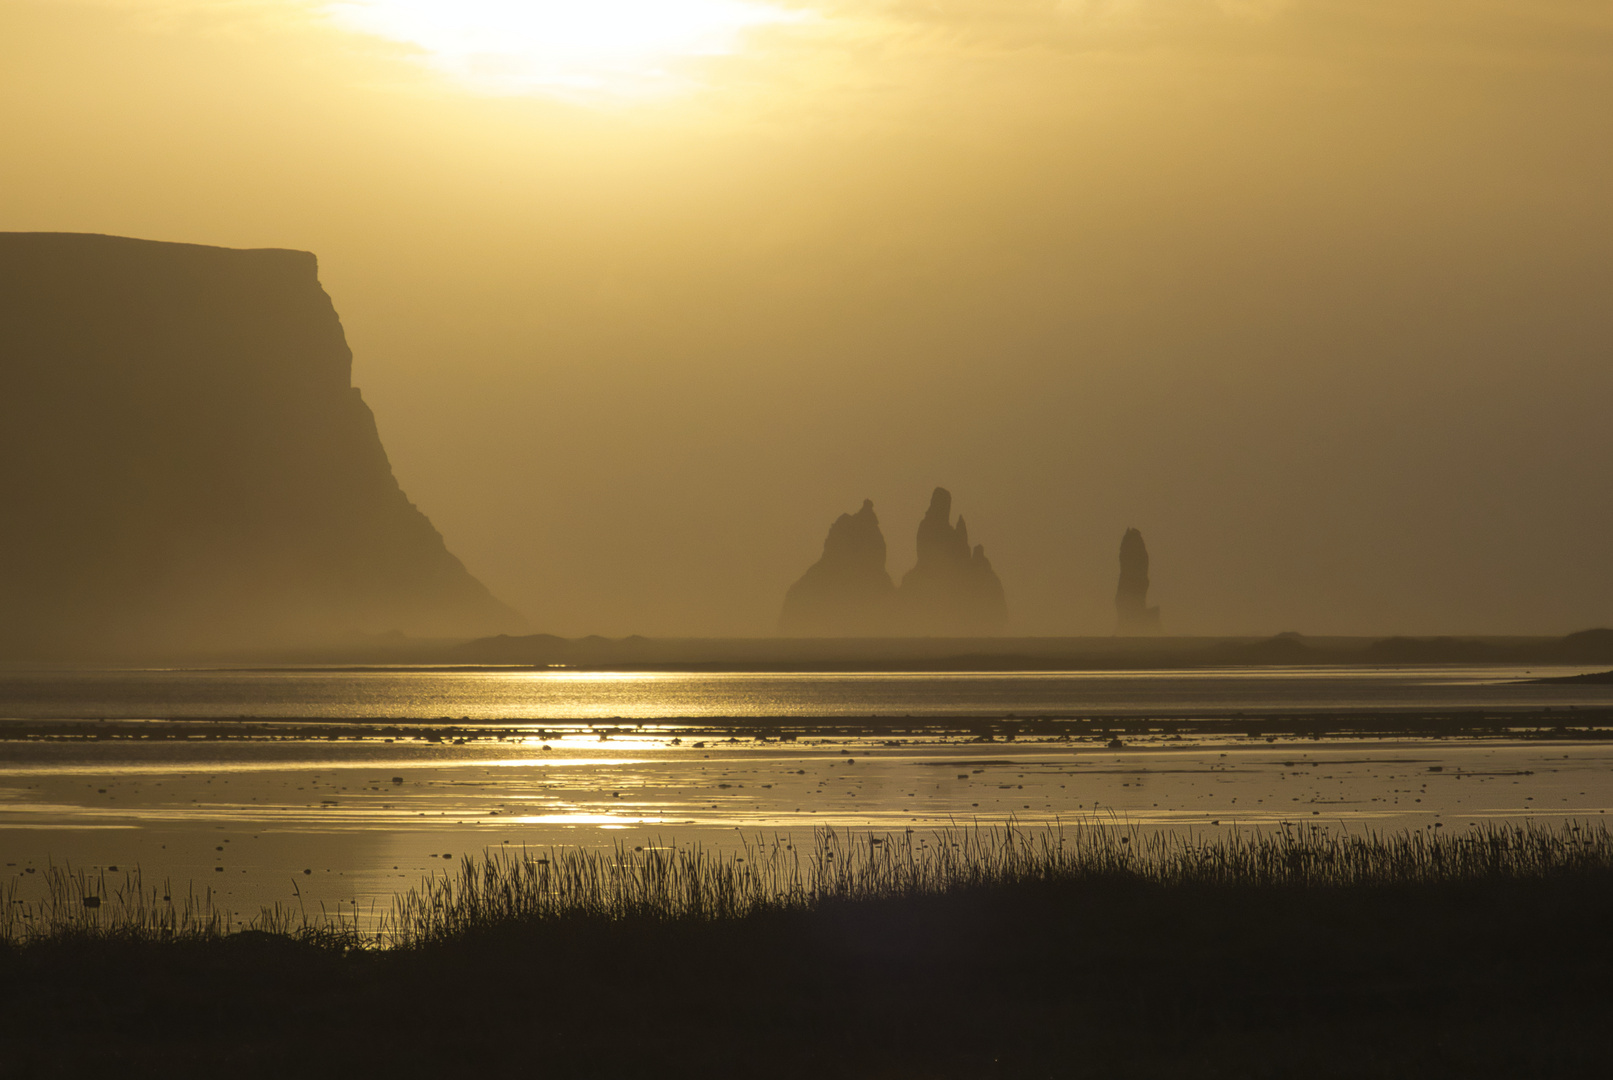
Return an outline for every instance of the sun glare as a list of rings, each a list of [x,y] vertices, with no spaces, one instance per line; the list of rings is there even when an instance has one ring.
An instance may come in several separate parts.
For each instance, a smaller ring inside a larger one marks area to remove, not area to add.
[[[696,85],[685,70],[692,59],[733,54],[741,48],[746,32],[758,27],[800,21],[802,13],[746,0],[387,0],[335,0],[325,6],[347,28],[417,47],[429,65],[480,91],[503,94],[543,94],[574,98],[628,99],[657,96]]]

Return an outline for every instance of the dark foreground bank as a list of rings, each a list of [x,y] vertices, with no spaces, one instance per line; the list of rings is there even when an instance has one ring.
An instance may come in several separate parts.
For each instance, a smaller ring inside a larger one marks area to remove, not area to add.
[[[1378,868],[1346,885],[1333,867],[1219,874],[1209,863],[1176,878],[1089,866],[1078,876],[990,881],[919,895],[787,904],[729,917],[588,916],[437,920],[408,945],[363,949],[256,933],[186,941],[53,935],[0,953],[0,1073],[9,1076],[780,1076],[787,1077],[1300,1076],[1600,1076],[1609,1067],[1605,1025],[1613,1000],[1613,873],[1588,841],[1562,832],[1564,847],[1531,870],[1513,853],[1447,876],[1420,855],[1415,873]],[[1278,848],[1288,860],[1306,858],[1304,844]]]

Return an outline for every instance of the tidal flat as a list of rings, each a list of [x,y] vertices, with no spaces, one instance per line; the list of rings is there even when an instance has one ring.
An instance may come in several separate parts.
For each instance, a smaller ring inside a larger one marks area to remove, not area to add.
[[[1545,715],[1517,714],[1494,726],[1437,735],[1441,718],[1397,716],[1398,736],[1375,731],[1298,735],[1315,718],[1251,721],[1158,722],[980,718],[894,722],[849,718],[817,723],[763,720],[564,723],[312,723],[271,720],[55,721],[10,724],[0,745],[0,876],[30,897],[51,865],[116,875],[138,867],[147,880],[205,890],[220,908],[247,917],[268,905],[291,904],[371,918],[400,890],[487,849],[692,845],[719,850],[825,827],[920,834],[963,823],[1106,821],[1144,829],[1204,834],[1313,823],[1342,833],[1457,828],[1496,821],[1602,819],[1613,805],[1613,746],[1587,712],[1580,727],[1545,726]]]
[[[1113,820],[1147,829],[1219,831],[1305,821],[1345,830],[1446,828],[1481,821],[1604,815],[1613,796],[1613,686],[1538,684],[1530,679],[1582,670],[1459,665],[1415,668],[1300,667],[1138,672],[617,673],[488,669],[5,669],[0,674],[0,874],[27,895],[50,865],[117,874],[136,866],[148,880],[207,891],[222,909],[248,915],[277,902],[371,917],[400,889],[484,849],[680,845],[730,848],[746,839],[824,827],[923,831],[965,822]]]

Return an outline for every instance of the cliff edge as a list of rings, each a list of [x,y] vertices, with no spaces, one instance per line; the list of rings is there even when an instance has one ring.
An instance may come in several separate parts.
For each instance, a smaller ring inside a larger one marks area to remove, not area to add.
[[[467,636],[519,629],[523,621],[470,574],[396,482],[370,410],[351,381],[351,352],[312,253],[284,250],[237,250],[91,235],[0,233],[0,647],[7,656],[212,650],[339,641],[352,635],[397,632],[415,636]]]

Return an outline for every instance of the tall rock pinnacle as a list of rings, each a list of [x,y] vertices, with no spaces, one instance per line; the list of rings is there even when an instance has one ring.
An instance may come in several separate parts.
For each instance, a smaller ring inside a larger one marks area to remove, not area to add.
[[[1123,536],[1119,555],[1120,573],[1116,596],[1117,625],[1116,634],[1122,636],[1140,636],[1160,633],[1160,608],[1147,606],[1147,596],[1150,585],[1149,576],[1149,556],[1141,532],[1130,527]]]
[[[888,633],[893,629],[895,587],[886,569],[887,548],[871,500],[865,500],[857,514],[842,514],[830,527],[821,558],[787,591],[780,620],[780,631],[794,635],[867,636]]]
[[[1007,612],[1003,588],[980,544],[971,549],[966,524],[961,514],[955,525],[950,521],[952,497],[946,489],[935,488],[930,505],[917,531],[917,564],[904,576],[898,595],[909,632],[931,635],[962,635],[997,632],[1007,623]]]

